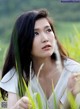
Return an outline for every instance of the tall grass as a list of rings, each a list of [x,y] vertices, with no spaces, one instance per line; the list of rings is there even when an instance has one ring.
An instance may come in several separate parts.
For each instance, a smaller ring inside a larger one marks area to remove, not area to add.
[[[31,108],[34,109],[42,109],[42,102],[40,96],[40,94],[38,93],[36,93],[35,98],[33,98],[30,92],[30,91],[27,86],[23,78],[21,80],[21,75],[22,77],[21,72],[22,71],[21,68],[20,61],[19,57],[18,48],[16,40],[17,40],[16,37],[14,38],[15,44],[14,43],[15,47],[16,62],[16,69],[18,73],[19,77],[19,85],[18,83],[19,87],[19,92],[21,96],[24,94],[28,96],[31,102],[33,107]],[[69,53],[70,57],[74,58],[75,59],[80,62],[80,33],[76,27],[75,26],[74,24],[73,26],[75,33],[75,35],[70,37],[65,37],[61,39],[61,41]],[[77,109],[77,105],[74,98],[73,97],[69,92],[68,97],[68,99],[70,103],[71,109]],[[55,99],[54,97],[55,101],[54,103],[55,109],[57,109],[56,103],[57,105],[56,101],[56,97]],[[16,31],[15,33],[15,36],[17,35]],[[61,107],[60,109],[62,109]]]
[[[61,38],[61,41],[64,46],[68,52],[70,57],[78,61],[79,63],[80,61],[80,34],[79,30],[74,26],[76,25],[73,25],[73,28],[75,32],[75,34],[74,34],[69,37],[67,37]]]
[[[8,45],[7,43],[2,43],[4,42],[0,40],[0,71],[2,69],[3,63],[5,59],[5,55]]]
[[[32,109],[42,109],[43,105],[42,107],[42,103],[41,98],[39,93],[36,93],[36,94],[35,98],[33,98],[31,93],[30,92],[30,91],[27,86],[26,83],[22,77],[21,72],[22,72],[20,60],[19,55],[19,51],[17,41],[17,30],[14,30],[15,36],[14,34],[15,38],[14,36],[14,44],[15,42],[14,46],[15,44],[14,51],[15,49],[15,54],[16,58],[15,56],[16,62],[16,69],[19,76],[19,84],[18,82],[19,90],[19,94],[20,96],[27,95],[28,96],[30,101],[32,105]],[[62,41],[69,53],[71,57],[76,58],[79,62],[80,58],[79,60],[80,52],[78,52],[80,49],[79,38],[80,40],[80,34],[77,30],[75,26],[74,27],[74,31],[75,29],[76,36],[70,37],[71,38],[67,37],[62,40]],[[78,108],[77,103],[76,103],[74,98],[71,93],[68,93],[68,97],[67,98],[70,104],[70,108],[73,109],[77,109]],[[56,102],[56,98],[53,98],[54,100],[53,104],[54,102],[54,108],[57,109],[58,109],[57,103]],[[78,56],[76,56],[76,53],[78,53]],[[59,109],[62,109],[62,107],[59,107]],[[48,108],[49,107],[45,108],[48,109]],[[54,90],[53,91],[55,94]]]

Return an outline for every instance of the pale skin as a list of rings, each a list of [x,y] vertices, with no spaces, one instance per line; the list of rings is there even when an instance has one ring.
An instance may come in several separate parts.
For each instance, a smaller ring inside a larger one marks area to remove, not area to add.
[[[34,27],[35,37],[33,43],[32,50],[31,55],[32,53],[33,68],[36,75],[37,75],[39,68],[42,63],[44,63],[44,65],[39,75],[39,79],[38,77],[41,86],[43,90],[46,95],[47,99],[49,98],[52,93],[52,81],[54,85],[54,87],[55,87],[60,77],[61,73],[57,70],[55,61],[51,60],[51,56],[54,51],[54,43],[55,37],[53,31],[51,29],[50,25],[47,20],[46,18],[44,18],[37,20],[35,23],[35,29]],[[25,96],[20,99],[18,98],[16,94],[10,93],[8,93],[8,109],[29,109],[31,108],[31,104],[28,98],[28,97]],[[76,96],[79,91],[80,90],[76,91],[75,90],[75,86],[76,82],[73,78],[77,77],[73,75],[69,78],[68,85],[69,86],[67,86],[70,91]],[[65,103],[63,106],[67,109],[65,104],[67,103]],[[48,45],[50,46],[47,46]],[[46,46],[48,47],[45,47]]]

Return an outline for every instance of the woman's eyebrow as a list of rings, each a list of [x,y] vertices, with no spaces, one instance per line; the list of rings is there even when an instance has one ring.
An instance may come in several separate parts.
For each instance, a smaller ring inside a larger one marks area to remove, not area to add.
[[[50,26],[46,26],[43,28],[47,29],[48,28],[52,28]]]
[[[35,28],[34,31],[39,31],[40,29],[39,28]]]
[[[43,28],[43,29],[52,28],[50,26],[46,26],[44,27]],[[39,31],[41,29],[39,28],[34,28],[34,31]]]

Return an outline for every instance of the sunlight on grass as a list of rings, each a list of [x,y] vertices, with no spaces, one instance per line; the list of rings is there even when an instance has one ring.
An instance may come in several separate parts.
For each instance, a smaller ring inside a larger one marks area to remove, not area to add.
[[[75,26],[74,24],[73,26],[73,30],[74,28],[75,34],[73,36],[69,37],[62,38],[61,41],[64,46],[68,52],[70,57],[78,61],[79,63],[80,61],[80,33],[76,27]]]

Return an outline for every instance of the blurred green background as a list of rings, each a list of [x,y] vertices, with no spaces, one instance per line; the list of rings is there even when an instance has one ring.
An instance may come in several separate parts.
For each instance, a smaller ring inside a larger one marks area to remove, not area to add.
[[[56,33],[59,38],[68,51],[71,57],[79,61],[80,61],[79,57],[80,55],[80,46],[79,42],[80,38],[80,31],[79,33],[80,27],[80,3],[72,2],[74,3],[62,3],[61,0],[0,0],[0,69],[2,69],[3,63],[5,59],[5,54],[6,54],[10,39],[11,34],[13,27],[14,24],[16,19],[21,13],[26,11],[29,10],[43,8],[47,8],[49,11],[51,16],[54,20],[54,25]]]

